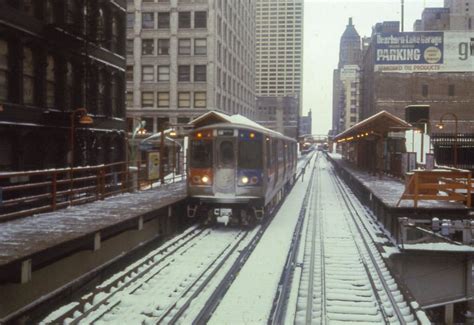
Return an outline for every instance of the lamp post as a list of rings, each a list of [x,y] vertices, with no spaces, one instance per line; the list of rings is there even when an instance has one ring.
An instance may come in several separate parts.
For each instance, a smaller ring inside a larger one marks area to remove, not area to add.
[[[454,118],[455,124],[455,128],[454,145],[454,149],[453,153],[454,157],[453,163],[454,161],[454,167],[457,168],[457,152],[458,124],[458,118],[456,114],[451,112],[446,112],[440,117],[440,121],[439,124],[437,124],[438,129],[442,130],[444,127],[443,118],[448,115],[450,115]]]
[[[70,166],[71,170],[70,175],[70,201],[72,201],[73,181],[74,156],[75,146],[74,148],[75,140],[75,123],[78,113],[80,114],[79,120],[79,124],[84,125],[88,125],[93,124],[93,120],[91,116],[88,115],[86,108],[78,108],[71,112],[70,119],[71,124],[70,135]]]
[[[134,120],[138,120],[138,125],[133,129],[130,146],[130,161],[133,165],[135,162],[136,156],[136,152],[135,137],[138,135],[145,135],[146,131],[145,127],[146,125],[146,121],[144,120],[139,120],[136,118],[131,118]]]

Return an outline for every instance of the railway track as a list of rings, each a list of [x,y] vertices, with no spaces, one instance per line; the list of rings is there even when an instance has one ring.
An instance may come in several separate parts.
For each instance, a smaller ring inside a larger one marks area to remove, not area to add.
[[[66,323],[70,324],[106,322],[143,322],[150,323],[169,322],[181,308],[183,302],[193,296],[207,284],[221,265],[231,257],[237,248],[247,237],[249,232],[237,230],[223,229],[209,229],[193,228],[181,236],[132,265],[122,272],[98,286],[91,292],[76,302],[61,308],[44,319],[45,323]]]
[[[300,277],[294,279],[293,291],[297,291],[296,297],[288,304],[295,303],[296,307],[287,315],[272,315],[272,319],[285,319],[296,324],[339,324],[357,322],[380,324],[415,324],[419,323],[414,310],[408,305],[372,241],[370,226],[366,223],[363,206],[356,204],[357,200],[333,172],[332,168],[325,158],[317,161],[312,190],[304,227],[301,228],[300,258],[295,260],[296,269],[301,268],[300,272],[293,272]],[[280,313],[286,314],[286,310],[281,309]],[[292,306],[287,306],[287,310],[292,310]],[[299,249],[296,245],[292,249]]]

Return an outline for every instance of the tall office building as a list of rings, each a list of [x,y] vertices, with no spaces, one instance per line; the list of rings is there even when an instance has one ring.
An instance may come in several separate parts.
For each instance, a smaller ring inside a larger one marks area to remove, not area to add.
[[[257,84],[257,96],[297,96],[301,98],[302,72],[303,32],[303,0],[257,0],[257,9],[256,13],[257,17],[257,63],[256,70]]]
[[[157,132],[168,124],[185,123],[194,117],[211,110],[218,110],[231,114],[239,113],[251,118],[255,118],[255,1],[197,0],[128,0],[127,13],[127,114],[129,118],[129,127],[138,119],[145,120],[147,132]]]
[[[359,66],[361,62],[362,50],[361,38],[353,24],[352,18],[349,18],[348,24],[340,39],[340,44],[338,68],[333,71],[333,113],[332,134],[335,135],[352,126],[358,122],[359,107],[360,77],[360,71]]]
[[[256,0],[257,41],[256,80],[257,96],[266,97],[291,97],[298,99],[298,115],[301,116],[302,92],[303,18],[303,0]],[[259,113],[265,115],[265,107],[258,107]],[[288,121],[297,128],[297,115],[295,121]],[[293,101],[289,98],[289,102]]]

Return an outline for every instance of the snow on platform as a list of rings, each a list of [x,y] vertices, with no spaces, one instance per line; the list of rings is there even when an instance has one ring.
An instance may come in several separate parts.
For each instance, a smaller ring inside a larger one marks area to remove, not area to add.
[[[27,258],[41,252],[94,233],[153,211],[186,198],[186,183],[183,181],[140,192],[122,194],[108,198],[104,200],[71,207],[53,212],[36,215],[6,222],[0,224],[0,266]]]
[[[437,242],[435,243],[423,243],[409,244],[399,245],[400,249],[407,251],[407,250],[414,251],[427,251],[444,252],[448,252],[453,253],[451,252],[466,253],[474,253],[474,247],[466,245],[458,245],[446,242]]]
[[[385,175],[382,175],[382,177],[371,175],[366,171],[357,169],[347,161],[343,159],[341,155],[336,153],[328,153],[331,160],[344,169],[363,184],[371,193],[389,207],[395,207],[398,201],[402,195],[405,189],[405,184],[399,179]],[[418,201],[418,208],[454,209],[466,209],[465,206],[460,203],[444,201],[422,201]],[[413,208],[413,201],[407,200],[402,200],[399,206],[401,208]]]
[[[276,294],[278,285],[291,243],[292,237],[298,218],[303,199],[309,184],[310,175],[314,162],[308,165],[304,181],[298,181],[261,239],[259,243],[214,313],[209,324],[266,324],[271,311],[273,300]]]

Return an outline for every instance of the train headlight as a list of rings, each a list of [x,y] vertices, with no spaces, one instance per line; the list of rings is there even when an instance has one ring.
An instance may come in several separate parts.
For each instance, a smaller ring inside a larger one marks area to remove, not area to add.
[[[207,184],[209,181],[209,177],[205,175],[205,177],[204,175],[201,179],[203,183]]]
[[[254,185],[258,183],[258,177],[254,176],[251,178],[251,184],[253,184]]]
[[[247,176],[243,176],[241,179],[241,180],[243,184],[247,184],[249,182],[249,178]]]

